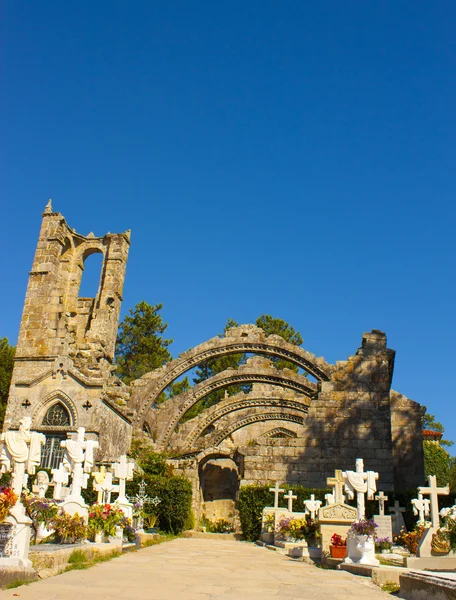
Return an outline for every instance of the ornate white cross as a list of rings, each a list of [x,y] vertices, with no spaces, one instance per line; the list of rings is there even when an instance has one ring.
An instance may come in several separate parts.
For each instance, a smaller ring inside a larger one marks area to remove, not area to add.
[[[94,473],[95,481],[93,487],[98,493],[97,502],[101,504],[111,504],[111,496],[112,492],[119,492],[119,485],[113,485],[113,474],[110,472],[106,472],[102,473],[98,472]],[[99,481],[97,481],[96,475],[103,475],[99,479]]]
[[[60,445],[65,451],[63,462],[66,468],[72,472],[72,481],[69,495],[66,500],[72,499],[84,504],[84,501],[81,495],[81,489],[87,485],[87,476],[92,470],[94,463],[94,449],[99,447],[98,441],[90,440],[85,439],[85,427],[79,427],[77,431],[77,436],[76,440],[72,439],[61,441]]]
[[[291,488],[288,493],[288,495],[284,495],[284,497],[288,502],[288,511],[290,512],[294,512],[292,511],[293,505],[293,500],[297,499],[297,495],[293,495],[293,492]]]
[[[425,522],[425,516],[429,516],[430,508],[430,499],[423,499],[423,495],[420,491],[418,494],[418,498],[411,500],[414,515],[419,515],[419,522]]]
[[[273,488],[269,488],[269,491],[274,493],[274,508],[278,508],[279,506],[279,494],[285,492],[285,489],[279,487],[279,484],[277,480],[275,483],[275,487]]]
[[[320,500],[315,500],[315,495],[311,494],[310,500],[305,500],[304,502],[306,509],[306,510],[310,512],[311,518],[313,520],[315,519],[315,515],[322,503]]]
[[[356,492],[357,506],[357,520],[360,521],[365,519],[365,495],[367,492],[367,498],[370,500],[374,498],[374,494],[377,490],[376,481],[379,477],[378,473],[371,471],[364,472],[364,466],[363,459],[357,457],[356,462],[356,471],[349,471],[343,472],[343,477],[345,481],[345,490],[349,498],[353,499]]]
[[[448,483],[445,487],[437,487],[436,476],[434,475],[429,475],[428,479],[429,487],[420,486],[417,491],[423,495],[429,495],[430,499],[431,519],[432,527],[439,528],[440,522],[439,518],[438,495],[449,495],[450,492]]]
[[[345,497],[343,492],[345,480],[344,479],[342,470],[335,470],[335,476],[327,478],[327,485],[333,488],[333,499],[334,497],[333,503],[339,503],[343,504],[345,501]]]
[[[375,500],[377,500],[379,504],[379,516],[384,516],[385,514],[385,503],[388,499],[388,497],[384,495],[383,491],[380,491],[378,495],[375,496]]]
[[[115,478],[119,480],[119,495],[116,501],[120,504],[127,504],[128,502],[125,491],[126,485],[126,481],[129,481],[133,479],[135,465],[134,461],[127,462],[127,455],[121,455],[119,462],[113,464],[114,474]]]

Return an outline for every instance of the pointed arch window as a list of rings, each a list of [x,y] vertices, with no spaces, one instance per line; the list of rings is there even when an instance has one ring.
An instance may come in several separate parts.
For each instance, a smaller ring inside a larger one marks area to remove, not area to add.
[[[70,426],[70,416],[68,411],[62,403],[58,402],[50,407],[47,412],[42,422],[43,425],[48,426],[57,426],[61,427]]]

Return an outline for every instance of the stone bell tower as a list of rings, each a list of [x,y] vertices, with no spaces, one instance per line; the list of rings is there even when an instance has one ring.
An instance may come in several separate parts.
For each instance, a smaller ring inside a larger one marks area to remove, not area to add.
[[[4,428],[17,428],[21,417],[32,416],[32,428],[44,432],[50,440],[56,438],[55,447],[59,446],[58,438],[83,426],[91,436],[100,442],[100,458],[116,457],[128,447],[131,433],[130,423],[123,411],[127,389],[112,373],[116,338],[122,298],[122,291],[130,242],[130,232],[95,237],[93,233],[83,236],[71,229],[61,214],[53,211],[50,200],[43,213],[40,233],[26,294],[15,359],[15,363],[6,414]],[[86,259],[96,252],[103,256],[98,290],[94,298],[79,297],[79,292]]]

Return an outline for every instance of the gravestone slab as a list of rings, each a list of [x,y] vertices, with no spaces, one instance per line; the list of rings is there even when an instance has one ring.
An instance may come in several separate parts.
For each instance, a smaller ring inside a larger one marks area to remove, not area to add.
[[[393,542],[392,517],[387,515],[374,515],[374,520],[376,524],[377,522],[378,528],[376,534],[376,538],[389,538],[390,541]]]
[[[341,503],[321,507],[318,512],[318,519],[320,524],[321,540],[321,545],[322,551],[328,552],[332,535],[336,533],[344,538],[346,537],[351,526],[357,517],[357,508]]]

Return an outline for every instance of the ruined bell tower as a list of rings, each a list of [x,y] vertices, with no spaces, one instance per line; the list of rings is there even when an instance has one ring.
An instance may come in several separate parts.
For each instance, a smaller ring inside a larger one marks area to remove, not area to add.
[[[50,200],[43,213],[40,233],[26,294],[4,427],[6,429],[17,428],[21,417],[31,416],[33,428],[47,435],[46,451],[50,465],[55,462],[60,440],[82,425],[90,436],[100,441],[100,459],[117,456],[128,448],[131,432],[129,420],[123,410],[128,390],[112,373],[116,338],[122,298],[122,291],[130,242],[130,232],[95,237],[92,233],[86,236],[80,235],[70,228],[61,214],[53,211]],[[96,252],[103,256],[98,290],[94,298],[80,297],[79,292],[86,259]]]

